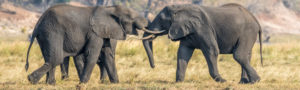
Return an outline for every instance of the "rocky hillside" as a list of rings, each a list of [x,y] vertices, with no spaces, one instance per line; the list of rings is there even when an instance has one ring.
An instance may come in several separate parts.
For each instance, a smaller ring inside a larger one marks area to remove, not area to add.
[[[40,15],[39,13],[32,12],[24,9],[20,7],[15,7],[14,5],[7,3],[3,4],[2,3],[0,10],[0,31],[1,35],[3,35],[20,34],[21,32],[25,33],[33,28]]]
[[[299,13],[300,8],[293,7],[289,6],[290,5],[286,2],[285,4],[282,0],[262,0],[254,4],[252,4],[248,7],[250,11],[254,13],[260,22],[265,32],[274,33],[283,33],[300,34],[300,11]],[[300,3],[300,2],[298,3],[299,5]]]

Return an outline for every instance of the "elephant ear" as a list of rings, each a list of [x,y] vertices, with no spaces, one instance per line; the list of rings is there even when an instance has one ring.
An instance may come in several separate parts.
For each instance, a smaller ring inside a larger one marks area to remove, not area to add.
[[[118,18],[117,17],[113,15],[113,13],[112,12],[116,9],[113,7],[102,7],[100,6],[95,8],[92,15],[90,19],[90,24],[92,28],[92,31],[98,36],[102,38],[106,38],[120,40],[125,40],[126,38],[126,34],[123,28],[118,20]]]
[[[171,40],[175,41],[180,39],[195,32],[195,28],[200,25],[200,22],[191,17],[186,17],[188,16],[183,13],[179,13],[175,15],[173,15],[173,18],[172,23],[170,27],[168,36]]]

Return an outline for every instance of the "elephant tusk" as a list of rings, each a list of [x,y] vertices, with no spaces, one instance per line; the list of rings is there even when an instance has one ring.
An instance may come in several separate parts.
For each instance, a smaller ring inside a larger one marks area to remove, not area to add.
[[[157,37],[153,34],[152,34],[150,35],[149,35],[140,39],[141,40],[147,40]]]
[[[142,30],[148,33],[155,34],[159,34],[165,32],[167,30],[156,31],[152,31],[145,28],[142,29]]]

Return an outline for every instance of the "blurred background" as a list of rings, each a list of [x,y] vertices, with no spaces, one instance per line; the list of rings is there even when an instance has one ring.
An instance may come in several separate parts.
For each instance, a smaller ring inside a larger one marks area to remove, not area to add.
[[[110,84],[108,79],[104,82],[99,82],[100,73],[98,67],[96,66],[89,81],[87,89],[152,89],[208,89],[213,90],[217,89],[232,90],[248,90],[260,89],[267,90],[277,89],[281,90],[288,89],[294,90],[300,88],[300,5],[300,0],[0,0],[0,89],[36,89],[40,90],[49,89],[70,89],[74,90],[79,81],[72,59],[70,62],[70,79],[62,81],[59,66],[56,70],[56,86],[45,85],[45,77],[43,77],[37,85],[31,85],[28,81],[26,76],[44,64],[44,60],[41,54],[39,46],[35,43],[31,49],[29,60],[31,64],[27,73],[24,68],[27,49],[29,44],[28,40],[37,21],[43,12],[48,8],[59,3],[63,3],[82,7],[102,5],[108,6],[113,5],[121,5],[129,7],[135,10],[144,16],[151,20],[155,17],[158,12],[167,5],[180,4],[194,4],[206,6],[217,7],[227,3],[236,3],[240,4],[252,12],[259,21],[263,30],[263,48],[264,66],[262,67],[260,63],[259,44],[255,44],[252,55],[251,64],[256,70],[261,79],[259,83],[252,85],[247,85],[237,84],[240,79],[241,69],[240,65],[234,60],[230,54],[224,55],[219,55],[218,62],[218,66],[220,73],[227,81],[226,83],[217,83],[210,77],[205,59],[200,49],[195,51],[189,63],[186,73],[186,77],[184,83],[175,83],[176,66],[178,42],[173,42],[167,38],[167,34],[154,40],[153,45],[156,68],[151,69],[141,41],[131,37],[124,41],[119,41],[116,50],[116,65],[120,81],[120,84]]]

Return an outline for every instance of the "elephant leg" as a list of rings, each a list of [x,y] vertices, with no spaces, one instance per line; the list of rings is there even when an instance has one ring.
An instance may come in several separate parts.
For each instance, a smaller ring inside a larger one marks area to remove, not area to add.
[[[117,71],[115,64],[115,50],[117,41],[115,40],[110,40],[106,39],[105,42],[106,44],[107,42],[108,46],[105,46],[103,49],[104,55],[102,56],[105,56],[103,62],[104,60],[104,66],[106,67],[104,67],[106,70],[109,77],[110,82],[113,83],[118,83],[119,81]]]
[[[69,69],[68,71],[69,65],[69,61],[70,57],[65,57],[63,62],[64,63],[60,65],[61,71],[62,74],[61,79],[64,80],[70,77],[68,75],[69,73],[68,74]]]
[[[241,67],[241,71],[242,70],[240,82],[239,81],[240,84],[249,83],[249,78],[248,78],[246,70]]]
[[[184,45],[181,43],[180,44],[177,55],[177,63],[176,78],[176,82],[180,82],[184,81],[186,69],[189,61],[194,51],[194,48],[189,47]]]
[[[218,49],[214,47],[210,47],[208,48],[202,49],[202,51],[204,55],[207,62],[207,63],[209,70],[210,76],[217,82],[222,82],[220,83],[226,82],[226,80],[222,78],[220,74],[219,73],[218,69],[217,64],[218,50],[215,49]]]
[[[86,50],[85,49],[84,54],[86,62],[85,61],[84,66],[82,74],[80,76],[80,83],[87,83],[89,81],[91,74],[92,71],[95,65],[96,64],[100,54],[101,48],[103,44],[103,40],[98,37],[91,37],[89,42],[87,43]]]
[[[100,81],[102,81],[103,82],[107,76],[107,72],[104,64],[104,58],[105,60],[104,52],[102,52],[103,50],[101,52],[100,59],[99,59],[97,64],[98,64],[100,71]]]
[[[29,75],[28,76],[28,81],[29,79],[30,83],[35,84],[37,84],[39,80],[40,80],[42,76],[52,68],[49,63],[45,63],[44,65]]]
[[[56,82],[55,77],[55,69],[56,69],[54,66],[53,68],[48,71],[50,72],[47,72],[46,83],[51,85],[55,85]]]
[[[39,38],[37,38],[44,58],[45,60],[45,64],[41,67],[39,68],[29,75],[28,74],[28,79],[32,84],[36,84],[41,78],[44,75],[48,72],[49,74],[47,81],[51,82],[52,83],[50,84],[55,83],[55,77],[50,75],[54,75],[55,67],[63,62],[63,55],[62,46],[58,46],[63,42],[57,41],[60,40],[64,40],[62,39],[58,39],[57,40],[58,36],[54,38],[56,39],[51,39],[51,38],[47,40],[39,40]]]
[[[84,61],[84,54],[80,54],[76,56],[74,56],[74,63],[77,71],[78,77],[79,79],[83,71],[85,59]]]
[[[203,45],[201,46],[201,50],[203,53],[205,57],[209,70],[210,76],[217,82],[219,82],[222,83],[227,81],[220,76],[217,65],[217,60],[219,52],[218,44],[217,43],[214,38],[215,37],[202,37],[204,38],[208,38],[203,40]]]
[[[240,64],[243,69],[242,71],[242,75],[241,80],[246,77],[245,76],[246,74],[249,80],[248,82],[241,82],[244,83],[252,83],[259,82],[260,80],[260,78],[257,73],[254,69],[250,64],[251,55],[251,51],[245,51],[238,49],[236,49],[238,50],[234,52],[234,57],[236,61]],[[243,72],[244,70],[244,74]]]
[[[248,82],[241,82],[244,83],[252,83],[259,82],[260,80],[260,78],[257,73],[254,69],[250,64],[251,57],[252,51],[252,49],[255,43],[257,36],[256,38],[256,33],[252,33],[255,35],[244,35],[247,36],[254,36],[252,37],[242,37],[240,38],[236,47],[233,52],[234,59],[240,64],[242,68],[242,72],[241,79],[242,80],[247,77],[248,77]]]
[[[251,82],[249,81],[248,75],[245,69],[241,67],[242,73],[241,73],[241,79],[240,79],[240,82],[239,82],[240,84],[245,84]],[[251,59],[249,59],[249,63],[251,61]],[[251,54],[250,54],[251,55]],[[251,57],[251,56],[250,57]]]

